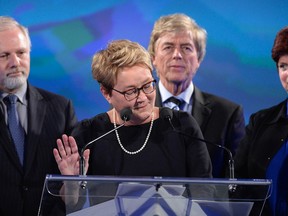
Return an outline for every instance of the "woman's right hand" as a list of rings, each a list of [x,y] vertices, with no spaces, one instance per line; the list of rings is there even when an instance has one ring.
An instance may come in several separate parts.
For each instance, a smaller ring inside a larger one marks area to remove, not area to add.
[[[79,175],[79,171],[80,157],[78,150],[77,144],[75,140],[72,136],[68,136],[65,134],[62,135],[62,141],[61,139],[57,139],[57,145],[58,149],[54,148],[53,151],[54,157],[58,165],[58,167],[62,175]],[[86,149],[83,154],[85,161],[85,175],[86,173],[89,165],[88,161],[89,161],[90,150]]]

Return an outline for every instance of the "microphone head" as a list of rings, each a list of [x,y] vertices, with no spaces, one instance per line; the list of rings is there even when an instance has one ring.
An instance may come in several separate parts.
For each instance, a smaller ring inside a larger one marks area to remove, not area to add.
[[[162,107],[160,110],[160,118],[167,119],[172,119],[173,117],[173,113],[172,109],[171,109],[167,107]]]
[[[132,113],[132,110],[129,108],[125,108],[121,110],[120,113],[121,119],[124,121],[129,121],[131,117]]]

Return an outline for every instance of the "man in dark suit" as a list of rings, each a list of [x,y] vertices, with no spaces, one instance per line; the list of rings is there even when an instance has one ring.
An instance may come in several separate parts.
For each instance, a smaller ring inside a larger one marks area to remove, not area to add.
[[[77,121],[71,101],[59,95],[54,94],[39,88],[31,86],[27,81],[28,76],[30,72],[30,56],[31,44],[28,30],[12,18],[8,17],[0,16],[0,105],[1,110],[0,117],[0,189],[1,193],[0,200],[0,210],[1,216],[11,215],[24,216],[32,216],[37,215],[41,197],[42,190],[46,174],[58,174],[59,170],[53,156],[53,150],[56,146],[56,140],[64,133],[69,134]],[[16,129],[11,129],[10,115],[12,115],[11,106],[6,100],[6,97],[12,96],[16,98],[16,113],[18,125],[24,136],[20,140],[23,144],[24,152],[17,151],[17,147],[19,139],[15,138],[14,133]]]
[[[213,167],[213,177],[218,178],[228,177],[229,156],[228,152],[215,145],[220,145],[230,150],[233,155],[234,155],[238,145],[245,132],[245,122],[242,108],[240,105],[218,96],[203,92],[195,86],[192,80],[196,73],[206,53],[206,31],[202,28],[192,19],[184,14],[173,14],[161,17],[155,23],[151,35],[148,49],[151,55],[153,64],[160,81],[157,86],[156,106],[166,106],[186,111],[192,114],[200,126],[204,137],[208,141],[207,146],[211,159]]]

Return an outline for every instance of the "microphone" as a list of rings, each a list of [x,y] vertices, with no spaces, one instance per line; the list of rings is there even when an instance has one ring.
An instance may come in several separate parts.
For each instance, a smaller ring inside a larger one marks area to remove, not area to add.
[[[160,117],[164,119],[168,119],[169,122],[171,126],[174,131],[180,134],[191,138],[205,143],[211,145],[215,146],[222,149],[226,151],[229,156],[229,175],[230,179],[235,179],[234,174],[234,161],[233,156],[230,150],[224,146],[219,145],[207,140],[192,136],[181,131],[176,129],[171,121],[173,117],[173,112],[170,108],[166,107],[163,107],[160,112]]]
[[[94,143],[104,137],[116,130],[120,128],[125,125],[125,123],[131,119],[132,111],[130,108],[125,108],[120,111],[120,116],[121,118],[124,122],[120,125],[113,129],[100,136],[93,140],[89,142],[85,145],[84,146],[81,150],[80,155],[80,162],[79,171],[80,175],[84,176],[85,164],[84,156],[84,152],[87,148],[90,145]],[[86,183],[82,181],[81,186],[84,190],[86,187]]]

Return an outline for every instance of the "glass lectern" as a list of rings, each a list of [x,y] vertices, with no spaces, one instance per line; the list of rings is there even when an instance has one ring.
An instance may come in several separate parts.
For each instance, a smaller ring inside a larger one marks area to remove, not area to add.
[[[45,181],[39,211],[39,215],[43,216],[50,215],[89,216],[87,215],[108,216],[137,216],[141,215],[154,216],[158,215],[161,216],[195,216],[209,215],[218,216],[242,216],[249,215],[252,211],[254,215],[260,215],[263,207],[271,191],[271,180],[261,179],[206,179],[184,178],[144,177],[124,177],[102,176],[73,176],[47,175]]]

